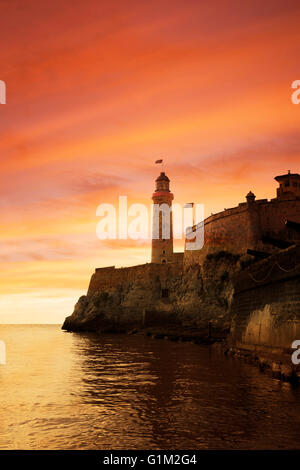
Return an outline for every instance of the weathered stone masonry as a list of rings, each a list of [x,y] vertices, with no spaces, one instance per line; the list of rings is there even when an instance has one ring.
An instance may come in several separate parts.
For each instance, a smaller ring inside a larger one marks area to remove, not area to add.
[[[291,220],[300,224],[300,198],[299,194],[300,182],[300,176],[296,174],[292,180],[291,185],[283,188],[279,187],[277,191],[277,197],[268,201],[267,199],[255,200],[254,194],[250,192],[246,197],[247,202],[241,203],[236,208],[227,209],[222,212],[209,216],[204,222],[204,248],[200,250],[185,250],[184,263],[187,264],[201,263],[208,252],[215,250],[227,250],[234,253],[244,253],[249,249],[256,249],[260,250],[273,251],[273,247],[267,244],[262,242],[263,237],[268,237],[288,241],[292,243],[296,242],[300,242],[300,233],[293,230],[288,229],[285,224],[286,220]],[[274,178],[281,180],[289,177],[289,174]],[[186,240],[186,248],[190,241]],[[197,227],[192,227],[196,233]],[[292,185],[297,183],[297,187]],[[193,243],[194,239],[189,240]]]
[[[252,350],[264,348],[280,354],[289,348],[291,341],[300,338],[300,287],[299,282],[300,232],[286,225],[286,219],[300,225],[300,175],[289,173],[275,178],[280,184],[277,193],[277,197],[271,200],[256,200],[251,190],[246,197],[246,201],[236,207],[208,217],[204,222],[204,247],[200,250],[185,250],[185,254],[173,253],[172,243],[165,251],[163,238],[153,245],[155,262],[124,268],[109,267],[96,269],[91,279],[87,294],[79,299],[73,314],[67,318],[63,327],[69,330],[85,331],[126,330],[151,325],[164,325],[166,333],[175,323],[181,328],[196,328],[205,330],[212,324],[224,331],[232,322],[229,340],[234,347]],[[269,258],[259,262],[246,253],[249,248],[265,254]],[[159,190],[169,191],[169,180],[164,177],[159,180]],[[283,250],[273,245],[274,240],[293,245]]]

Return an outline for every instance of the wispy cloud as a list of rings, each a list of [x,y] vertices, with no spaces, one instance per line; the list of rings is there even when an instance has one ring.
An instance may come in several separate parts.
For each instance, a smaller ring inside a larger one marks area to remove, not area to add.
[[[157,168],[152,165],[156,158],[164,157],[176,201],[182,203],[192,201],[204,203],[208,214],[238,204],[251,188],[259,197],[273,197],[275,193],[274,176],[288,169],[298,172],[299,152],[299,108],[290,103],[290,84],[299,74],[295,48],[300,39],[299,23],[300,6],[297,0],[241,2],[237,0],[208,2],[159,0],[152,2],[131,1],[130,5],[120,0],[101,2],[97,0],[26,2],[26,8],[20,8],[19,0],[12,0],[1,4],[0,32],[2,75],[7,84],[7,105],[0,108],[0,210],[0,257],[2,261],[1,292],[36,292],[46,286],[85,289],[89,275],[96,266],[132,264],[149,261],[149,244],[102,242],[96,238],[96,207],[102,202],[117,203],[118,195],[128,195],[130,202],[150,203]]]

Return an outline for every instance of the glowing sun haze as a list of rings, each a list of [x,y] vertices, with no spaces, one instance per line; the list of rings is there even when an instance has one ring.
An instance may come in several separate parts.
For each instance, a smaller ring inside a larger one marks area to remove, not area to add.
[[[155,159],[164,157],[176,203],[194,202],[205,203],[206,214],[237,205],[250,189],[260,198],[274,197],[276,185],[272,177],[288,170],[299,171],[300,140],[299,135],[300,108],[291,102],[291,83],[299,78],[300,20],[300,5],[299,1],[165,1],[42,0],[12,0],[0,2],[1,78],[7,85],[7,104],[0,106],[1,209],[0,284],[0,323],[58,323],[71,313],[78,296],[85,293],[93,268],[109,265],[123,266],[150,261],[149,243],[111,241],[107,243],[96,239],[96,207],[103,202],[117,203],[119,195],[127,195],[130,202],[149,203],[158,171],[154,166]]]

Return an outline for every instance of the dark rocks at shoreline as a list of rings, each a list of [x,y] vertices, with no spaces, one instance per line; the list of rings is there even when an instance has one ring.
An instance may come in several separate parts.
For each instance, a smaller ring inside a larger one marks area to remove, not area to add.
[[[298,369],[291,362],[291,345],[294,340],[300,339],[300,264],[300,246],[296,245],[279,251],[267,259],[254,262],[244,257],[221,250],[207,254],[200,264],[189,265],[178,271],[176,266],[163,266],[160,276],[159,266],[139,266],[137,272],[128,271],[121,273],[112,269],[105,274],[100,270],[95,273],[87,295],[79,299],[71,316],[67,317],[62,327],[64,330],[80,332],[143,334],[156,339],[212,345],[217,351],[223,340],[222,350],[223,354],[241,359],[258,366],[260,370],[269,373],[276,378],[294,383],[298,382],[300,375]]]
[[[291,358],[293,350],[287,351],[282,350],[281,352],[278,350],[274,353],[266,348],[257,348],[254,350],[236,347],[224,341],[220,342],[214,343],[212,347],[215,352],[233,358],[241,360],[249,364],[257,366],[261,372],[265,373],[276,379],[293,384],[298,385],[300,382],[300,366],[292,363]]]

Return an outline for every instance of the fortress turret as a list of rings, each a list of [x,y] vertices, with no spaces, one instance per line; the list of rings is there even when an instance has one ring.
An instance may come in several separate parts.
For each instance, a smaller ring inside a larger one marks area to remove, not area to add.
[[[161,172],[155,182],[156,183],[155,190],[152,196],[153,204],[154,202],[153,215],[152,248],[151,263],[168,263],[173,261],[173,241],[172,206],[173,195],[170,191],[169,185],[170,181],[164,172]]]
[[[277,188],[277,198],[282,200],[294,199],[300,196],[300,175],[297,173],[291,173],[289,169],[287,174],[274,177],[279,184],[279,188]]]
[[[249,192],[246,197],[246,199],[248,204],[252,204],[256,201],[255,200],[256,197],[252,191],[249,191]]]

